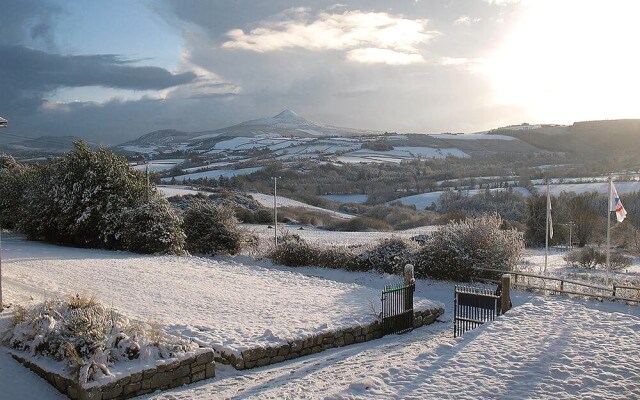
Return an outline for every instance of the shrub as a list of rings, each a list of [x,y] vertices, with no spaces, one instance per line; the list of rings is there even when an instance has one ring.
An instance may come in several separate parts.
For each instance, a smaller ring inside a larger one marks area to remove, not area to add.
[[[363,251],[355,257],[355,262],[357,270],[362,271],[375,270],[382,273],[397,274],[402,273],[403,269],[406,264],[413,264],[416,251],[418,247],[416,243],[398,238],[382,239],[378,244]]]
[[[164,198],[155,196],[151,201],[138,207],[127,210],[125,214],[125,223],[123,231],[123,244],[125,249],[136,252],[145,253],[159,253],[181,255],[185,254],[185,235],[182,229],[180,219]]]
[[[597,268],[599,265],[602,269],[606,269],[606,253],[598,250],[591,246],[587,246],[572,251],[566,254],[564,258],[571,266],[578,268],[589,269],[589,270]],[[610,266],[612,271],[621,271],[631,266],[631,258],[619,252],[612,252],[610,255]]]
[[[490,268],[488,269],[512,270],[517,263],[524,247],[523,234],[514,230],[501,230],[502,219],[496,215],[486,215],[476,218],[471,218],[458,222],[451,222],[432,234],[417,255],[415,264],[417,276],[458,281],[469,281],[478,275],[477,269]]]
[[[20,199],[21,207],[19,221],[16,222],[16,228],[27,235],[29,239],[49,241],[87,247],[122,249],[126,218],[125,214],[130,210],[140,207],[157,193],[154,186],[148,186],[144,174],[130,168],[125,158],[117,156],[104,148],[94,151],[82,142],[76,142],[74,151],[67,153],[61,158],[31,167]]]
[[[621,271],[630,267],[631,266],[632,258],[621,253],[617,252],[610,253],[610,264],[611,270],[616,271]],[[605,258],[606,260],[606,255]]]
[[[27,309],[20,307],[19,317],[12,319],[12,324],[2,338],[3,343],[15,349],[28,352],[33,356],[47,356],[59,361],[67,362],[69,370],[76,376],[81,384],[110,374],[108,367],[114,363],[141,358],[146,359],[170,358],[199,347],[194,343],[162,332],[162,340],[157,340],[158,336],[148,324],[130,321],[113,310],[109,310],[93,299],[77,295],[65,300],[53,300]]]
[[[587,246],[582,248],[576,249],[571,251],[564,256],[565,261],[574,267],[578,268],[587,269],[595,269],[597,265],[601,263],[604,256],[605,261],[606,263],[606,256],[598,251],[594,248],[590,246]]]
[[[293,234],[284,234],[279,241],[278,247],[271,250],[267,257],[274,263],[293,267],[311,266],[318,267],[351,270],[355,270],[354,253],[350,248],[338,247],[323,248],[308,243],[297,235]]]
[[[274,248],[270,253],[268,257],[275,263],[291,267],[314,266],[318,265],[319,248],[308,243],[297,235],[284,234],[280,239],[277,247]]]
[[[239,225],[232,209],[198,200],[191,203],[184,214],[184,221],[183,225],[186,236],[186,244],[189,251],[205,254],[215,255],[220,253],[235,254],[240,252],[245,240],[245,233]]]
[[[346,220],[341,220],[335,223],[328,227],[328,229],[336,231],[356,232],[361,231],[380,231],[389,230],[389,225],[385,222],[377,219],[360,217],[357,217]]]

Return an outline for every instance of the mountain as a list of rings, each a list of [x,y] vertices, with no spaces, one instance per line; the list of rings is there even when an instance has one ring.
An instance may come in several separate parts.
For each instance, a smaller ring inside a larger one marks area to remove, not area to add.
[[[347,136],[357,136],[382,134],[382,132],[338,127],[310,121],[302,117],[293,111],[286,109],[274,117],[264,118],[243,122],[239,124],[213,131],[214,134],[236,137],[237,136],[252,136],[266,134],[274,134],[292,137],[324,137]]]
[[[232,138],[245,138],[258,140],[268,138],[279,138],[304,139],[379,135],[383,132],[338,127],[310,121],[304,118],[293,111],[286,109],[275,116],[247,121],[231,126],[211,131],[199,132],[186,132],[175,130],[159,130],[144,135],[137,139],[122,144],[115,147],[115,151],[126,154],[137,153],[149,154],[156,153],[167,153],[177,151],[194,151],[201,152],[210,150],[215,147],[217,143]]]
[[[18,158],[39,157],[53,156],[65,153],[73,149],[73,143],[84,139],[73,136],[43,136],[38,138],[21,140],[5,143],[0,143],[0,152],[8,153]],[[99,147],[93,143],[88,143],[92,147]]]

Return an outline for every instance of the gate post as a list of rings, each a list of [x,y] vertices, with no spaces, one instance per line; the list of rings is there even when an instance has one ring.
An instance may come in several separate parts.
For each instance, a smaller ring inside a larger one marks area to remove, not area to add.
[[[501,278],[501,315],[511,309],[510,290],[510,286],[511,274],[503,274]]]

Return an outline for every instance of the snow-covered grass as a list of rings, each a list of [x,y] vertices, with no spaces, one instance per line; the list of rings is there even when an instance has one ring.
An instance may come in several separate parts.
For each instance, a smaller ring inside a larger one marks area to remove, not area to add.
[[[253,260],[235,261],[196,257],[142,256],[129,253],[69,248],[25,241],[18,235],[5,236],[3,257],[4,292],[7,300],[20,303],[34,299],[41,301],[71,293],[89,293],[124,314],[147,321],[155,321],[165,326],[169,333],[178,333],[219,350],[236,352],[259,345],[268,345],[332,329],[370,322],[374,319],[371,303],[379,304],[379,291],[353,282],[344,283],[300,274],[294,271],[266,268]],[[419,304],[425,307],[434,304],[423,298]]]

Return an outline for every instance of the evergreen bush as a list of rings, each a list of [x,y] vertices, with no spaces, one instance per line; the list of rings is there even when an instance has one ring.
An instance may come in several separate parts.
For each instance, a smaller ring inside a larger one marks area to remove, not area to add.
[[[524,247],[523,234],[515,230],[501,230],[502,220],[498,215],[486,215],[476,218],[471,218],[458,222],[451,222],[432,234],[416,256],[415,268],[417,276],[456,281],[469,281],[479,275],[477,269],[489,269],[512,270],[519,260]],[[486,276],[486,272],[481,275]]]

